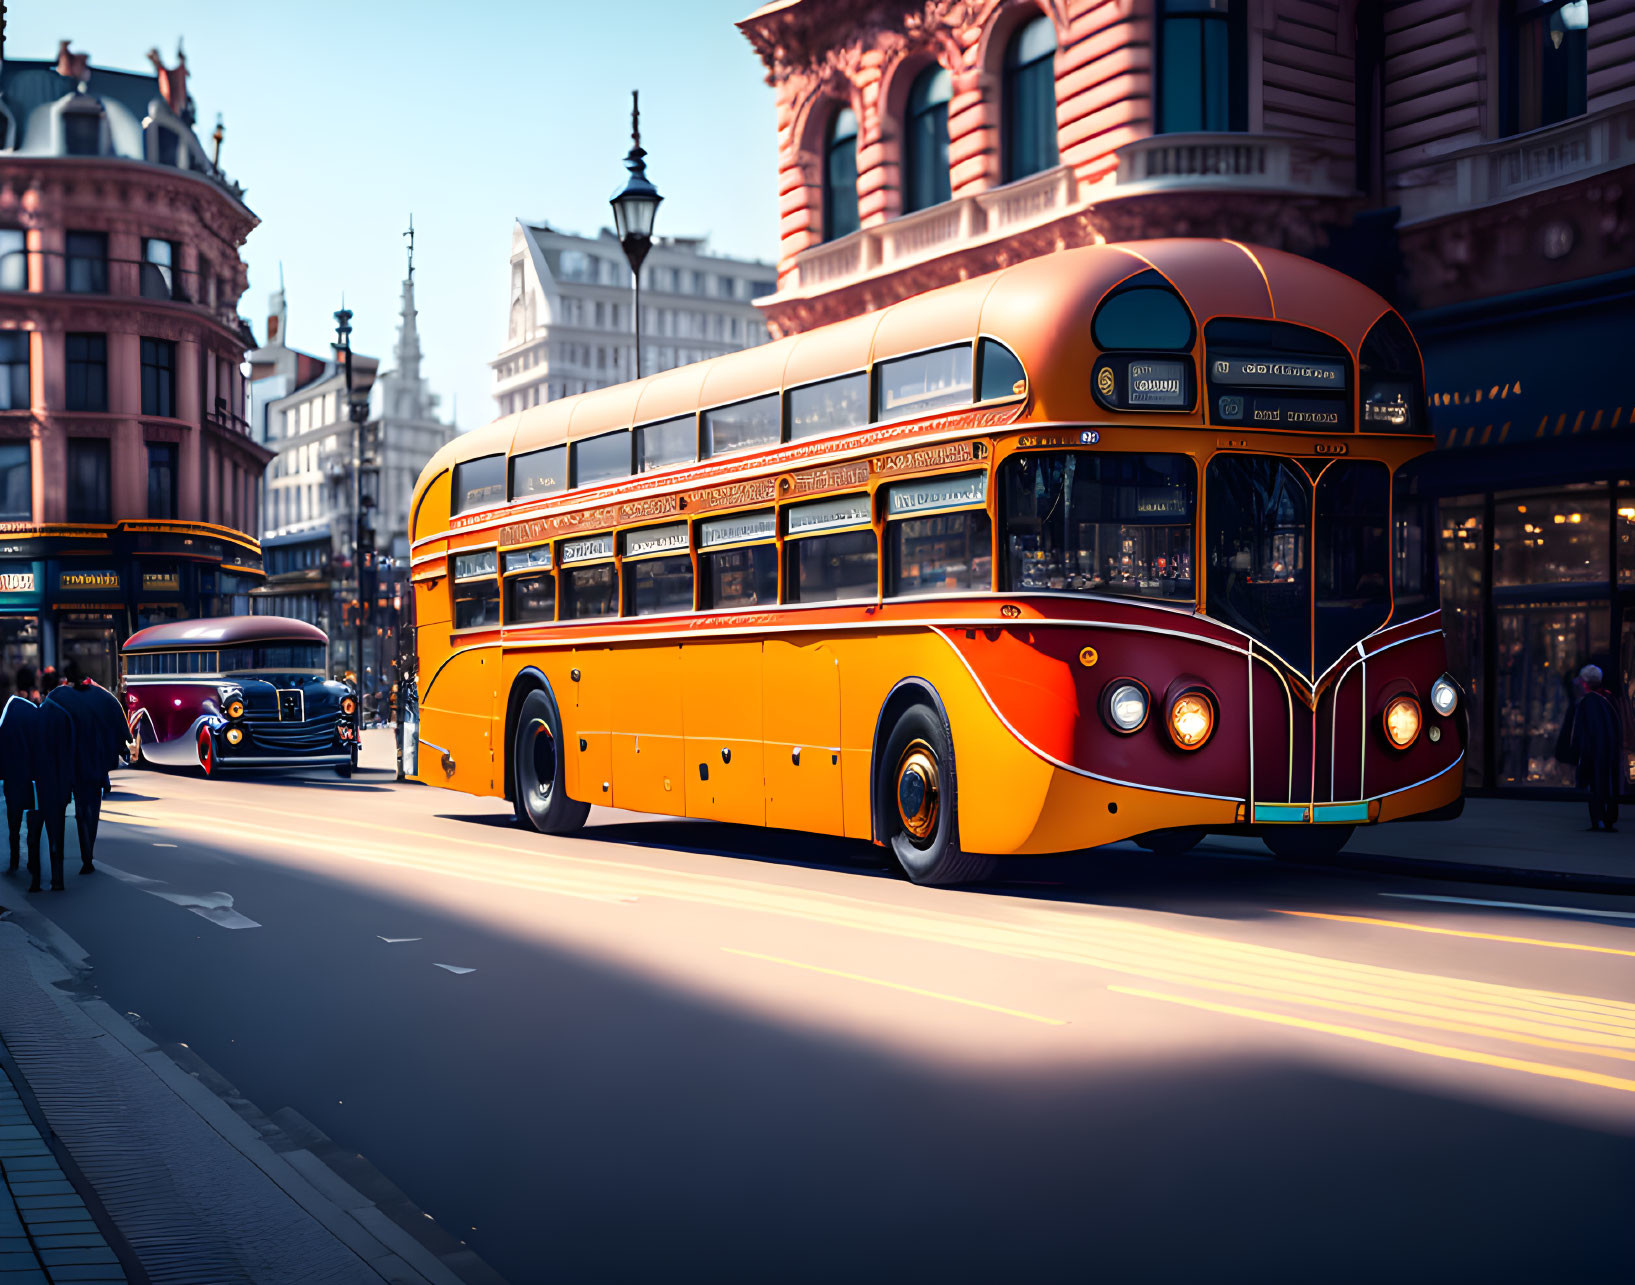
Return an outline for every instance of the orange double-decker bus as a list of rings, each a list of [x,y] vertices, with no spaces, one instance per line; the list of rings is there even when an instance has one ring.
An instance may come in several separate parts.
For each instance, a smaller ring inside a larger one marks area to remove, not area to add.
[[[1174,240],[1099,246],[1052,254],[750,350],[522,411],[456,439],[422,473],[412,508],[419,703],[414,776],[431,784],[510,799],[522,824],[556,834],[580,827],[590,804],[855,837],[887,846],[910,879],[935,884],[982,878],[1002,855],[1061,852],[1131,837],[1152,850],[1183,851],[1208,832],[1258,833],[1279,856],[1333,854],[1359,825],[1458,811],[1466,726],[1461,690],[1446,673],[1431,543],[1410,464],[1430,447],[1419,350],[1399,315],[1359,283],[1297,256],[1220,241]]]

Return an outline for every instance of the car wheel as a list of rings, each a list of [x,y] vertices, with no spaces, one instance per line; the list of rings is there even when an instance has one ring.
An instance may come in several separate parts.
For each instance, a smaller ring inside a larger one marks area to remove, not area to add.
[[[216,775],[216,763],[213,748],[213,739],[208,728],[200,728],[198,743],[198,757],[201,769],[205,778],[210,778]]]
[[[1190,851],[1198,845],[1207,833],[1202,827],[1182,827],[1149,832],[1134,837],[1133,842],[1142,849],[1163,856],[1178,856]]]
[[[334,770],[337,776],[343,779],[347,779],[352,776],[354,769],[354,764],[350,763],[335,765]]]
[[[950,734],[941,716],[929,707],[917,703],[901,713],[885,741],[876,779],[877,834],[888,844],[898,865],[911,881],[919,884],[942,885],[979,881],[993,873],[998,861],[991,855],[966,852],[959,845],[956,774]]]
[[[1355,826],[1319,825],[1287,825],[1270,828],[1262,833],[1263,841],[1274,856],[1281,860],[1296,862],[1319,862],[1333,858],[1342,850],[1354,832]]]
[[[512,744],[511,763],[513,802],[518,823],[539,832],[553,834],[570,833],[583,827],[591,805],[570,799],[565,792],[561,722],[553,699],[545,690],[535,689],[528,694],[520,708]]]

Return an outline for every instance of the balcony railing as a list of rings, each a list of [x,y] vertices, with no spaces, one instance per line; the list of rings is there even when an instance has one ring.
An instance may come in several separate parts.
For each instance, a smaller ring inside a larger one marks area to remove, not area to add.
[[[1493,204],[1635,164],[1635,106],[1626,104],[1513,137],[1491,141],[1448,155],[1398,176],[1394,185],[1404,224],[1432,219],[1461,210]]]
[[[1350,154],[1324,139],[1293,136],[1253,134],[1196,133],[1153,135],[1125,145],[1117,151],[1116,195],[1123,196],[1139,191],[1203,188],[1214,190],[1250,190],[1344,197],[1353,194]]]

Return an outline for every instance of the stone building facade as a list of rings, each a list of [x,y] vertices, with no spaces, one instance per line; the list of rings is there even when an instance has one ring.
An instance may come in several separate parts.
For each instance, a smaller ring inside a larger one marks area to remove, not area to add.
[[[1214,235],[1308,254],[1365,281],[1406,312],[1421,341],[1439,447],[1421,472],[1423,490],[1441,501],[1444,608],[1454,666],[1472,695],[1471,788],[1504,791],[1564,787],[1572,777],[1552,753],[1569,698],[1568,672],[1591,658],[1635,696],[1635,384],[1628,372],[1628,336],[1635,333],[1635,0],[775,0],[739,23],[775,88],[780,229],[777,293],[758,301],[776,335],[840,319],[934,287],[1069,246],[1167,236]]]
[[[0,461],[0,668],[76,659],[103,683],[114,681],[119,643],[133,630],[157,621],[248,610],[248,592],[262,577],[256,483],[269,454],[248,432],[242,362],[253,341],[236,308],[247,279],[239,248],[258,220],[219,166],[220,138],[211,154],[196,136],[185,59],[168,68],[155,52],[153,74],[103,70],[64,41],[54,61],[5,60],[0,66]]]

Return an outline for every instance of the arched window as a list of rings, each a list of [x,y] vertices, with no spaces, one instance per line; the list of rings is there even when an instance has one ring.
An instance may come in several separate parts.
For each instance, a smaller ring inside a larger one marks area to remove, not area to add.
[[[1514,135],[1582,115],[1586,111],[1587,71],[1587,31],[1590,16],[1588,0],[1507,0],[1501,43],[1504,83],[1502,97],[1502,133]]]
[[[1009,182],[1056,166],[1058,159],[1054,58],[1056,47],[1055,33],[1051,21],[1042,14],[1023,25],[1013,36],[1005,52],[1003,74],[1003,112],[1002,181]]]
[[[902,207],[905,213],[926,208],[949,200],[951,195],[948,155],[948,109],[951,96],[951,77],[947,69],[934,65],[919,73],[911,87],[908,98],[904,132]]]
[[[1246,0],[1160,0],[1158,7],[1158,48],[1159,78],[1156,105],[1158,133],[1244,131],[1247,127],[1247,38],[1245,16]]]
[[[857,142],[858,128],[856,116],[850,108],[840,108],[834,112],[828,129],[824,155],[823,198],[823,239],[828,242],[859,230],[859,221],[857,190]]]

